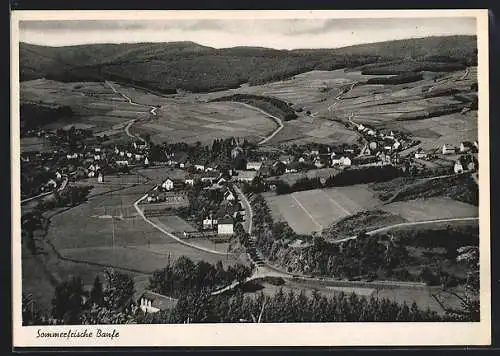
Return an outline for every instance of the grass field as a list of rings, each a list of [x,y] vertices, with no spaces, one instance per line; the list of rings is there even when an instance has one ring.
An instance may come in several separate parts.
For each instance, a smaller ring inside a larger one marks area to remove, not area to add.
[[[272,211],[273,217],[277,220],[286,220],[296,233],[309,234],[315,231],[320,232],[333,223],[358,212],[369,209],[380,203],[366,185],[356,185],[354,186],[324,189],[318,189],[294,193],[285,195],[269,196],[266,199]]]
[[[20,149],[21,153],[28,152],[32,152],[36,151],[43,152],[47,152],[53,150],[54,148],[46,139],[37,137],[23,137],[21,138],[20,139]]]
[[[398,214],[409,221],[417,221],[452,218],[469,217],[475,217],[479,215],[478,207],[447,198],[436,197],[436,198],[409,200],[411,201],[393,202],[380,208],[390,213]]]
[[[163,182],[167,178],[185,180],[186,173],[184,170],[180,169],[165,167],[152,167],[150,168],[141,168],[137,169],[137,173],[149,179],[154,183],[158,183]]]

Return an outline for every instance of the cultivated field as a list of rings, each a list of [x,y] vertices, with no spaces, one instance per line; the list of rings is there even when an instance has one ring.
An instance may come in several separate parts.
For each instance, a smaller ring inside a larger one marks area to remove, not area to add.
[[[270,196],[266,197],[274,218],[277,220],[286,220],[296,233],[305,234],[309,234],[315,231],[320,232],[333,223],[358,212],[372,208],[380,203],[366,185],[356,185],[354,186],[311,190],[284,195]]]
[[[63,121],[49,124],[48,129],[67,128],[71,126],[90,129],[96,133],[103,132],[109,135],[122,134],[123,128],[130,120],[139,119],[145,119],[150,116],[148,107],[133,105],[127,102],[124,98],[113,92],[111,88],[104,83],[98,82],[65,83],[43,79],[21,82],[21,102],[52,104],[68,106],[72,109],[74,116]]]
[[[453,218],[470,217],[477,217],[479,213],[478,207],[447,198],[436,197],[438,198],[420,199],[411,200],[409,201],[395,202],[382,206],[381,209],[401,216],[409,221],[418,221]]]
[[[357,138],[356,134],[339,123],[331,120],[346,120],[351,113],[355,115],[354,121],[381,127],[409,132],[417,139],[421,140],[423,148],[435,148],[443,144],[477,139],[477,112],[473,111],[463,114],[458,113],[443,115],[428,119],[400,121],[403,115],[428,111],[432,112],[436,108],[461,103],[453,94],[432,94],[442,90],[457,89],[469,92],[471,85],[477,81],[477,69],[472,67],[466,72],[460,71],[444,74],[435,81],[432,75],[424,75],[424,79],[416,82],[395,85],[377,84],[366,84],[355,86],[347,93],[340,95],[342,89],[355,82],[364,82],[369,79],[382,76],[363,75],[358,71],[313,71],[296,75],[293,79],[260,85],[246,87],[205,95],[210,98],[237,93],[243,93],[273,96],[292,103],[294,107],[303,109],[298,119],[286,123],[284,129],[272,139],[272,143],[295,142],[353,143]]]
[[[24,137],[20,139],[20,151],[21,153],[38,151],[39,152],[45,152],[50,151],[54,149],[50,143],[46,139],[37,137]]]

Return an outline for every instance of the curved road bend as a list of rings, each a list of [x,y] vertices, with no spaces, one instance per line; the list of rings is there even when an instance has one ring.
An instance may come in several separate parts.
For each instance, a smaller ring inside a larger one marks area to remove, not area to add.
[[[190,243],[174,235],[166,230],[160,226],[156,224],[147,218],[142,210],[138,205],[142,201],[147,198],[147,193],[145,195],[138,199],[133,205],[135,209],[142,219],[169,237],[173,239],[182,244],[201,251],[224,256],[231,255],[235,255],[232,253],[226,253],[214,250],[199,246],[195,244]]]
[[[113,84],[109,81],[105,81],[106,85],[107,85],[111,88],[114,93],[119,95],[123,97],[129,104],[143,107],[147,107],[151,109],[149,111],[152,116],[157,117],[157,112],[158,108],[157,107],[144,104],[142,104],[135,102],[128,96],[118,91]],[[139,139],[140,141],[145,142],[143,138],[136,134],[136,135],[132,134],[130,131],[131,126],[136,123],[140,119],[134,119],[127,124],[124,129],[126,134],[131,138],[135,139]]]
[[[251,109],[259,112],[273,119],[278,125],[278,127],[269,135],[260,141],[259,140],[258,145],[261,145],[267,142],[271,139],[283,129],[284,127],[283,123],[281,119],[257,107],[250,105],[246,103],[238,102],[233,102],[239,104]]]

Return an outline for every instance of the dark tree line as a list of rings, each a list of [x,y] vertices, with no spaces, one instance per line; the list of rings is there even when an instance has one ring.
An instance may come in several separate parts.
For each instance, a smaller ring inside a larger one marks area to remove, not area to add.
[[[150,278],[150,282],[149,289],[158,293],[177,298],[189,293],[199,293],[203,291],[211,292],[218,288],[223,287],[237,281],[242,281],[251,275],[252,269],[242,264],[238,264],[224,268],[221,260],[215,265],[202,261],[194,262],[190,259],[186,257],[180,257],[172,263],[169,259],[165,268],[155,271]]]
[[[250,322],[274,323],[293,322],[336,322],[413,321],[445,321],[447,317],[441,317],[435,312],[419,308],[415,302],[409,306],[405,303],[401,304],[387,299],[380,299],[373,297],[368,298],[354,294],[349,295],[342,293],[329,297],[324,296],[314,290],[312,296],[308,296],[303,292],[285,291],[281,289],[272,296],[266,296],[261,293],[256,297],[246,296],[240,292],[233,295],[225,295],[211,296],[206,293],[190,294],[181,298],[174,310],[139,316],[138,323],[227,323]]]

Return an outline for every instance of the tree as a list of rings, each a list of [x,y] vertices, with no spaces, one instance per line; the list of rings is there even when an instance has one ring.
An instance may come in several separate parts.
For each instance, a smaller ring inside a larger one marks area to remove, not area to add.
[[[118,272],[110,268],[105,270],[106,288],[104,295],[104,303],[110,310],[122,310],[129,306],[132,300],[132,297],[135,291],[133,279],[129,275]]]
[[[65,281],[58,285],[55,290],[54,297],[52,301],[52,314],[55,319],[63,321],[66,324],[78,324],[83,307],[83,297],[84,293],[82,280],[78,277],[74,277],[69,281]]]
[[[99,276],[96,276],[90,295],[90,300],[91,304],[95,304],[101,306],[104,304],[104,296],[103,287],[101,282]]]

